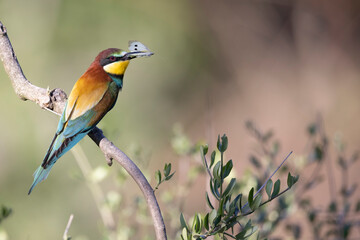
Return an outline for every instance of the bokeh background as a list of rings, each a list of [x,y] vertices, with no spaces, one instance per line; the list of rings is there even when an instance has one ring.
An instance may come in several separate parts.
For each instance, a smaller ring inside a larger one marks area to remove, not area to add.
[[[177,166],[179,160],[171,148],[174,124],[179,123],[192,141],[203,140],[213,148],[218,134],[227,133],[230,143],[228,156],[233,159],[239,175],[248,167],[248,158],[253,150],[254,143],[245,127],[245,122],[251,118],[263,129],[272,129],[281,143],[281,157],[293,150],[295,155],[302,153],[307,141],[306,127],[320,114],[323,118],[328,136],[342,136],[349,152],[360,149],[360,70],[360,2],[350,0],[313,1],[309,0],[288,1],[284,0],[169,1],[67,0],[36,0],[32,1],[12,0],[0,0],[0,19],[7,28],[10,39],[26,76],[33,84],[46,88],[60,88],[69,93],[74,83],[87,68],[99,51],[109,47],[127,48],[128,40],[137,40],[147,45],[156,54],[150,58],[138,59],[131,63],[126,73],[123,90],[114,109],[99,124],[106,136],[133,158],[153,182],[153,172],[168,161]],[[38,185],[31,196],[27,196],[33,173],[41,162],[56,129],[58,117],[43,110],[33,103],[20,101],[2,67],[0,67],[1,128],[0,149],[0,203],[12,208],[14,212],[2,225],[10,239],[60,239],[70,214],[76,215],[70,233],[77,239],[102,239],[102,224],[94,201],[71,152],[65,155],[56,165],[47,181]],[[87,137],[80,143],[93,167],[105,165],[104,156]],[[191,212],[204,210],[203,194],[186,202],[185,211]],[[312,194],[316,202],[328,202],[328,188],[324,187]],[[133,194],[141,194],[131,179],[125,182]],[[348,172],[353,181],[359,181],[358,167]],[[103,183],[104,190],[111,188],[111,183]],[[138,151],[144,152],[143,157],[136,157]],[[196,189],[205,189],[200,184]],[[109,171],[116,171],[114,166]]]

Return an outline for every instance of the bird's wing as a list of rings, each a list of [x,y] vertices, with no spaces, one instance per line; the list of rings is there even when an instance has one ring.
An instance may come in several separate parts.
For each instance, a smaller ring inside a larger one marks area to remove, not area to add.
[[[87,83],[80,78],[72,90],[64,111],[58,125],[57,131],[45,157],[42,164],[44,168],[55,163],[58,158],[70,149],[86,135],[101,119],[106,113],[109,110],[104,102],[109,102],[108,84],[103,82],[100,85],[95,82],[91,82],[91,84],[83,85]],[[105,108],[100,106],[105,105]]]
[[[92,79],[80,78],[76,83],[73,88],[71,92],[67,103],[67,107],[65,111],[65,120],[72,120],[77,118],[82,115],[86,112],[91,109],[97,104],[98,104],[103,97],[109,86],[109,82],[100,81],[96,81],[96,79]]]

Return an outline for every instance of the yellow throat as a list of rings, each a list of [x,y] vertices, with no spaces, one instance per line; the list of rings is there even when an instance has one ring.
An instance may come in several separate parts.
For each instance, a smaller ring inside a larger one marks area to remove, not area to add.
[[[110,74],[117,75],[123,75],[126,69],[129,64],[130,61],[128,60],[126,61],[120,61],[109,64],[108,64],[103,67],[104,71]]]

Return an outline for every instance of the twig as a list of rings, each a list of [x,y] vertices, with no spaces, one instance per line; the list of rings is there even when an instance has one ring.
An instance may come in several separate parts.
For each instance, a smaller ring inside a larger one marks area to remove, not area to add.
[[[317,124],[319,128],[319,133],[321,137],[321,141],[322,141],[324,146],[323,147],[324,151],[323,152],[323,161],[327,160],[327,162],[325,165],[327,170],[326,172],[328,176],[328,184],[330,196],[332,202],[336,203],[336,191],[335,193],[336,185],[336,179],[334,176],[334,172],[331,159],[330,158],[328,151],[328,146],[327,138],[325,130],[324,122],[322,117],[319,113],[317,121],[318,122]]]
[[[275,174],[282,166],[285,163],[292,153],[292,150],[281,163],[277,168],[267,179],[257,192],[254,194],[253,198],[255,198],[266,185],[267,183]],[[241,209],[243,209],[249,204],[247,201],[247,203],[243,205]],[[286,191],[288,190],[287,188]]]
[[[91,174],[92,170],[89,162],[84,152],[79,144],[72,148],[71,151],[75,158],[78,165],[93,196],[103,222],[108,231],[109,231],[110,239],[116,239],[114,235],[116,230],[116,224],[111,211],[108,206],[104,205],[105,200],[105,196],[102,190],[98,184],[90,179]]]
[[[212,174],[208,166],[207,159],[206,161],[206,156],[202,154],[204,163],[205,163],[205,167],[210,178],[210,179],[214,179],[213,178]],[[203,147],[201,147],[201,151],[203,151]]]
[[[7,34],[7,30],[0,21],[0,57],[3,63],[5,69],[12,83],[15,93],[19,96],[21,100],[29,100],[35,102],[42,108],[51,110],[57,113],[62,113],[66,102],[66,94],[60,89],[56,89],[49,91],[46,89],[38,87],[30,83],[26,78],[17,60],[17,58]],[[100,148],[108,162],[108,163],[113,159],[117,161],[129,174],[136,182],[143,193],[148,205],[153,221],[157,240],[167,240],[165,226],[157,200],[153,192],[152,188],[143,174],[133,161],[107,139],[99,128],[94,128],[88,135]]]
[[[265,182],[260,188],[254,195],[254,198],[258,195],[261,190],[265,187],[267,183],[275,174],[282,166],[285,163],[292,153],[292,151],[291,151],[282,162],[272,174],[272,175],[268,177],[268,178]]]
[[[262,202],[259,206],[259,208],[264,205],[271,201],[280,196],[286,192],[292,188],[289,188],[288,186],[288,188],[284,190],[277,195],[275,196],[277,197],[271,198],[269,199],[264,202]],[[242,216],[246,216],[251,214],[256,210],[252,210],[243,214],[240,215]],[[243,208],[245,206],[244,204]]]
[[[72,221],[74,217],[74,216],[75,215],[71,214],[65,229],[63,236],[63,240],[67,240],[69,239],[68,234],[69,229],[72,223]]]

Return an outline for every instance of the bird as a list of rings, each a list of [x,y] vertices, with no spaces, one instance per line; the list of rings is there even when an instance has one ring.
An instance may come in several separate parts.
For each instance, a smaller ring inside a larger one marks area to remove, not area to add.
[[[114,106],[117,100],[118,94],[123,86],[123,82],[124,74],[131,60],[138,57],[154,55],[146,46],[139,42],[135,41],[129,41],[129,52],[116,48],[111,48],[101,51],[82,76],[77,81],[73,87],[62,114],[55,134],[41,165],[37,169],[34,173],[34,179],[27,195],[31,195],[30,194],[36,185],[47,178],[51,169],[59,158],[72,148],[94,128],[99,122]]]

